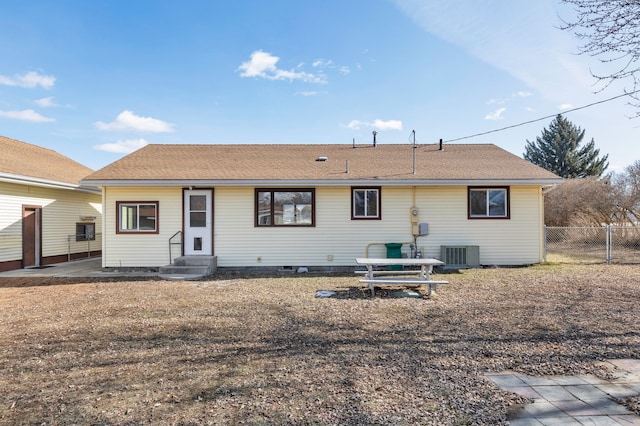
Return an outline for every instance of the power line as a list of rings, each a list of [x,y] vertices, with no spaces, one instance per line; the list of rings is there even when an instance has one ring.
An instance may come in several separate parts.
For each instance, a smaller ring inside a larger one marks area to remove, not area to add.
[[[517,127],[533,123],[551,118],[553,118],[558,115],[558,114],[553,114],[536,119],[505,127],[471,135],[453,139],[446,140],[442,141],[446,143],[472,138],[506,130]],[[560,114],[564,114],[572,112],[590,107],[617,99],[625,96],[629,96],[640,92],[640,89],[635,91],[626,93],[607,99],[599,101],[586,105],[570,109],[565,111]]]

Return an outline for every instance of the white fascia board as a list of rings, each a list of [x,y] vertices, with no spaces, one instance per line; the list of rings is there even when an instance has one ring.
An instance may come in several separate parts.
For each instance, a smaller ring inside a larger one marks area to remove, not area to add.
[[[301,187],[307,186],[320,187],[337,187],[370,185],[391,187],[422,186],[494,186],[517,185],[551,185],[563,182],[562,178],[556,179],[516,179],[502,180],[496,179],[474,180],[384,180],[373,179],[331,180],[87,180],[82,182],[93,186],[104,187],[226,187]]]
[[[50,180],[45,179],[6,173],[0,173],[0,181],[15,184],[35,186],[49,188],[73,190],[97,194],[101,194],[101,189],[94,186],[88,186]]]

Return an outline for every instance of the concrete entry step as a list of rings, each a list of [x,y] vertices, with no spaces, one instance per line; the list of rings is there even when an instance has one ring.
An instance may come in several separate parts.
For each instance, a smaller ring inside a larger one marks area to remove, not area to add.
[[[209,267],[205,266],[190,266],[172,265],[168,265],[159,268],[159,272],[162,274],[193,274],[210,275],[212,271]]]
[[[199,280],[207,277],[209,275],[199,274],[185,274],[173,273],[171,274],[159,274],[159,278],[164,280],[171,281],[190,281]]]
[[[174,259],[174,265],[187,266],[208,266],[214,269],[217,267],[217,256],[182,256]]]
[[[182,256],[174,259],[174,263],[159,268],[159,274],[160,278],[170,280],[191,280],[200,279],[212,275],[217,269],[217,256]]]

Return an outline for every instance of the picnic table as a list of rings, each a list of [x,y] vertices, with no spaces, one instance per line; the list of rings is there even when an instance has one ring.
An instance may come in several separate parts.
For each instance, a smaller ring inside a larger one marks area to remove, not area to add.
[[[402,285],[417,286],[424,285],[427,287],[429,297],[436,289],[437,285],[442,284],[448,284],[448,281],[436,280],[431,280],[430,276],[433,271],[433,266],[444,265],[444,262],[437,259],[429,258],[356,258],[356,263],[365,266],[367,270],[356,270],[356,274],[365,274],[365,277],[359,281],[368,284],[371,291],[372,296],[375,295],[375,285]],[[412,269],[393,270],[379,269],[391,265],[400,265],[403,267],[411,267]]]

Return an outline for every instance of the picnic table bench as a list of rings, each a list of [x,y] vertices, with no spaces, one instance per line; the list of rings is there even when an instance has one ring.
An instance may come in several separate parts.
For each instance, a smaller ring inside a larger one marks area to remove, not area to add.
[[[425,258],[356,258],[356,263],[365,266],[367,270],[358,270],[354,272],[357,274],[364,274],[365,276],[360,282],[365,283],[369,286],[372,296],[375,295],[375,285],[398,285],[415,286],[426,285],[429,297],[434,292],[439,284],[448,284],[448,281],[440,280],[431,280],[430,274],[433,272],[433,266],[444,265],[444,262],[437,259]],[[400,265],[403,267],[420,267],[420,269],[399,270],[395,271],[389,270],[380,270],[375,268],[390,266],[388,265]]]

